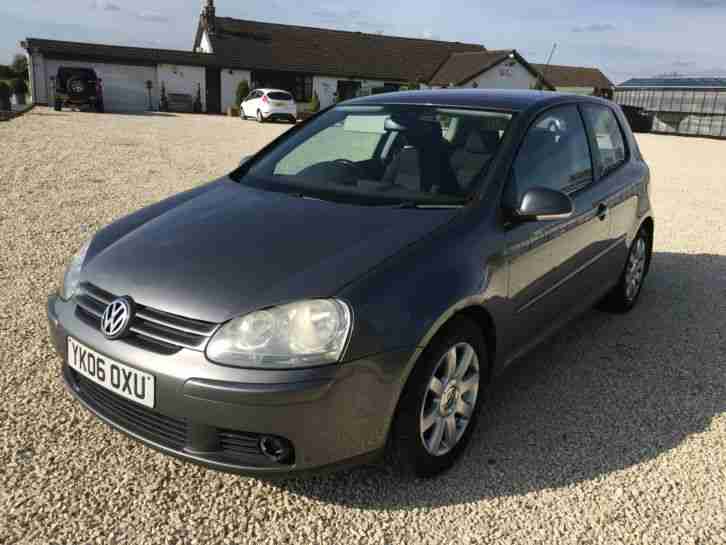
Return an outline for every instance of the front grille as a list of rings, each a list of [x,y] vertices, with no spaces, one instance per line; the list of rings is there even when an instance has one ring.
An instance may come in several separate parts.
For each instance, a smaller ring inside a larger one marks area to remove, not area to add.
[[[78,389],[84,400],[103,416],[127,429],[155,442],[179,450],[183,449],[186,443],[187,431],[187,423],[182,420],[163,415],[122,397],[114,394],[77,373],[73,373]]]
[[[118,395],[97,384],[71,369],[67,368],[69,383],[81,398],[95,411],[115,424],[145,439],[181,452],[188,451],[205,452],[208,459],[260,467],[273,467],[277,465],[289,465],[294,463],[294,450],[289,441],[283,439],[290,448],[290,456],[284,461],[274,462],[267,458],[260,449],[260,434],[220,428],[192,423],[184,419],[167,416]]]
[[[233,456],[244,455],[260,455],[259,443],[260,435],[230,430],[219,429],[217,433],[220,450],[224,453]]]
[[[131,324],[129,336],[122,340],[159,353],[170,354],[184,348],[199,351],[203,351],[209,339],[218,325],[212,323],[186,318],[141,305],[137,305]],[[100,329],[100,319],[105,309],[117,296],[103,290],[89,283],[83,283],[81,287],[81,293],[76,296],[77,312],[84,321]]]

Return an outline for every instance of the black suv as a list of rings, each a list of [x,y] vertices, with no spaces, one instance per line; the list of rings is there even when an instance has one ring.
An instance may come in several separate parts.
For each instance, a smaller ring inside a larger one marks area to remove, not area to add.
[[[87,105],[100,113],[104,112],[104,106],[102,88],[102,80],[98,78],[94,70],[89,68],[59,67],[55,82],[55,110],[60,111],[63,106],[80,106]]]

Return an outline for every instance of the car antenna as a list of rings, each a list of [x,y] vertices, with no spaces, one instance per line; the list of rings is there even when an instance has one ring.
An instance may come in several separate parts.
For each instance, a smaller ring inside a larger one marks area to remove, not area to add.
[[[553,45],[549,55],[541,73],[540,78],[540,86],[544,85],[545,76],[548,68],[551,62],[557,47],[556,41]]]

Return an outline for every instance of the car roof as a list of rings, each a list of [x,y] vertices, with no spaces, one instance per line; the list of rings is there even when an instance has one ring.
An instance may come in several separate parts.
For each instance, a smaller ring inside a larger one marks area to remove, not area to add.
[[[580,95],[559,93],[550,91],[486,89],[460,89],[439,89],[406,91],[380,94],[357,98],[345,102],[346,105],[403,104],[413,104],[454,107],[486,108],[511,111],[523,111],[535,106],[543,106],[560,102],[602,102],[602,99]]]

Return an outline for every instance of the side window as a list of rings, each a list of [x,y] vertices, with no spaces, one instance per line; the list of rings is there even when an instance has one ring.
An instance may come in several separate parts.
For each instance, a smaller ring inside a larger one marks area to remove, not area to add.
[[[598,178],[605,176],[624,163],[627,154],[621,129],[613,112],[608,107],[593,105],[584,105],[583,112],[593,136],[593,140],[596,147],[595,162]]]
[[[545,187],[558,190],[565,190],[592,181],[592,164],[586,131],[576,106],[568,105],[547,110],[532,125],[524,140],[512,167],[512,173],[508,189],[507,202],[511,205],[517,205],[528,188]]]

